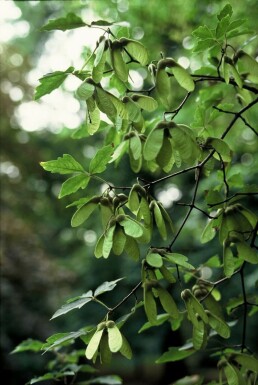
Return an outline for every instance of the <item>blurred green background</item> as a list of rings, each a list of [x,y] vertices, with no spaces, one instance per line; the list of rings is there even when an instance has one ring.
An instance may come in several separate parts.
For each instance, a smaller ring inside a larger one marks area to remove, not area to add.
[[[200,56],[194,55],[190,60],[192,44],[191,32],[197,25],[212,24],[214,16],[227,2],[203,0],[119,0],[23,1],[1,0],[0,4],[1,12],[0,40],[1,70],[0,88],[1,94],[1,280],[1,348],[2,378],[5,384],[14,385],[26,383],[31,377],[42,374],[46,356],[27,354],[9,355],[15,346],[23,340],[29,338],[44,340],[52,333],[75,330],[98,319],[98,309],[91,307],[70,313],[65,317],[49,322],[50,317],[67,299],[95,288],[105,280],[110,280],[125,276],[130,277],[113,292],[111,302],[116,303],[139,281],[139,265],[122,257],[113,261],[95,260],[93,254],[96,239],[100,226],[94,218],[87,222],[87,227],[72,229],[69,222],[74,209],[64,207],[70,203],[69,198],[59,201],[57,197],[63,179],[59,176],[47,173],[39,166],[39,162],[57,158],[64,153],[70,153],[87,166],[100,142],[101,136],[72,141],[71,134],[83,121],[84,111],[73,95],[78,83],[67,79],[62,90],[57,90],[38,102],[34,102],[34,88],[38,83],[38,79],[48,72],[65,69],[72,65],[79,69],[83,63],[83,59],[98,37],[98,30],[80,29],[73,31],[40,32],[39,28],[50,18],[60,17],[69,12],[76,12],[87,22],[99,19],[127,22],[131,27],[132,38],[140,40],[149,48],[151,60],[158,59],[160,52],[173,57],[192,69],[198,68],[201,64]],[[190,362],[191,369],[180,364],[154,367],[152,363],[171,344],[179,345],[183,337],[175,332],[172,337],[169,328],[154,329],[139,336],[137,331],[145,321],[144,315],[140,313],[127,326],[126,333],[133,347],[135,358],[132,362],[115,362],[112,371],[125,377],[125,385],[162,384],[194,371],[203,361]],[[182,253],[190,253],[197,260],[215,254],[216,250],[202,248],[195,242],[194,235],[199,235],[199,226],[205,223],[197,212],[191,219],[177,246]],[[235,143],[242,150],[242,170],[252,184],[257,177],[258,162],[257,155],[257,141],[246,129]],[[250,28],[257,29],[258,11],[257,0],[235,1],[230,1],[237,18],[247,18]],[[175,201],[182,196],[185,203],[191,190],[192,180],[188,175],[177,179],[176,185],[166,184],[158,187],[169,191],[159,199],[166,200],[173,191]],[[122,185],[136,182],[126,159],[110,177],[113,182]],[[176,223],[182,212],[171,202],[167,205]],[[187,109],[179,115],[182,122],[191,120],[192,111]],[[250,50],[254,57],[258,55],[257,39]],[[251,324],[252,338],[257,334],[257,329]],[[257,277],[257,272],[251,272],[250,282]],[[254,206],[258,202],[250,199],[247,205]],[[90,184],[89,188],[95,193],[96,186]]]

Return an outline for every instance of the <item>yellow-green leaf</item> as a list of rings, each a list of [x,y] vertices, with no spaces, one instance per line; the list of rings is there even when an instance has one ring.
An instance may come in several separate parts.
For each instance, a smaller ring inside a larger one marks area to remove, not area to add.
[[[162,146],[164,134],[164,130],[162,129],[158,129],[154,128],[150,133],[147,138],[143,149],[143,155],[146,161],[154,160],[157,156]]]
[[[130,345],[128,341],[125,337],[126,336],[122,335],[122,345],[120,349],[120,353],[125,357],[128,359],[131,359],[132,357],[132,350]]]
[[[103,256],[104,258],[108,258],[109,255],[113,246],[113,239],[114,233],[116,226],[114,225],[110,227],[109,228],[106,232],[104,237],[103,248]]]
[[[151,289],[147,288],[145,283],[144,286],[144,304],[145,312],[149,322],[154,325],[157,321],[157,308],[155,300],[152,293]]]
[[[99,346],[100,342],[104,329],[100,330],[96,330],[96,331],[90,341],[86,349],[86,350],[85,354],[87,359],[91,360],[97,351]]]
[[[121,349],[123,342],[122,334],[114,322],[113,324],[112,322],[112,326],[108,327],[110,326],[107,327],[108,335],[108,344],[111,352],[113,353],[117,352]]]
[[[160,254],[151,252],[147,254],[146,259],[147,263],[151,266],[153,267],[160,268],[163,264],[163,260]]]
[[[71,226],[73,227],[77,227],[79,226],[89,218],[89,217],[98,206],[98,203],[93,201],[89,201],[89,202],[78,208],[78,209],[74,214],[72,217],[71,222]]]

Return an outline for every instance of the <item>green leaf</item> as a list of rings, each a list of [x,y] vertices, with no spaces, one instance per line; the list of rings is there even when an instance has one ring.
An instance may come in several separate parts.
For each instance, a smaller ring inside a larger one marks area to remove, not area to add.
[[[133,237],[127,236],[126,239],[125,250],[127,254],[135,260],[138,260],[140,256],[140,252],[138,244],[134,238]]]
[[[142,236],[143,234],[143,228],[141,224],[135,220],[126,215],[124,220],[121,221],[120,224],[124,228],[124,232],[129,236],[134,238],[138,238]]]
[[[125,338],[123,334],[122,337],[122,345],[120,349],[120,353],[125,357],[128,359],[131,359],[132,357],[132,350],[130,345],[126,338]]]
[[[162,363],[179,361],[184,359],[195,353],[195,349],[191,349],[183,350],[182,347],[170,347],[168,351],[166,352],[157,360],[156,361],[157,364],[162,364]]]
[[[99,347],[100,358],[101,364],[110,365],[110,364],[112,357],[112,353],[109,348],[108,341],[108,335],[105,333],[104,333],[101,339]]]
[[[230,4],[226,4],[225,6],[220,12],[217,16],[218,20],[222,20],[224,17],[229,16],[231,17],[233,13],[233,10],[231,5]]]
[[[218,23],[216,29],[216,38],[219,39],[225,36],[226,33],[228,29],[231,15],[227,15],[221,19]]]
[[[160,272],[164,278],[166,280],[170,283],[175,283],[176,281],[176,279],[173,274],[168,268],[164,266],[164,263],[159,269]]]
[[[92,300],[93,294],[93,293],[90,289],[88,292],[78,297],[74,300],[67,301],[67,303],[63,305],[60,309],[57,310],[51,318],[51,320],[69,312],[72,310],[77,309],[79,309]]]
[[[71,226],[73,227],[77,227],[79,226],[86,221],[93,212],[98,206],[98,203],[91,200],[85,204],[78,208],[78,209],[74,214],[72,217],[71,222]]]
[[[223,264],[224,272],[226,277],[230,277],[233,275],[235,268],[234,257],[231,249],[227,241],[225,241],[223,245]]]
[[[116,226],[114,225],[110,227],[109,227],[105,234],[104,238],[103,247],[103,256],[104,258],[108,258],[109,255],[113,246],[113,238]]]
[[[241,73],[247,74],[247,78],[251,81],[257,84],[258,82],[258,64],[256,60],[245,52],[241,50],[238,54],[238,60],[237,65],[240,72]]]
[[[119,40],[122,41],[127,41],[125,45],[125,47],[128,53],[143,66],[147,65],[148,63],[148,52],[144,45],[138,41],[133,40],[129,39],[123,39],[123,38]]]
[[[191,76],[186,70],[186,69],[177,64],[176,66],[172,67],[172,71],[176,80],[182,88],[186,89],[188,92],[192,92],[195,88],[195,84]]]
[[[96,131],[97,132],[100,126],[100,112],[98,108],[96,106],[94,109],[90,111],[89,108],[88,109],[86,119],[87,117],[86,125],[87,131],[89,135],[93,135]],[[88,103],[86,101],[87,105],[88,106]]]
[[[161,211],[159,206],[156,201],[153,201],[154,205],[154,216],[157,227],[159,232],[163,239],[165,239],[167,238],[167,234],[166,225]]]
[[[41,78],[39,79],[40,85],[36,87],[35,97],[35,101],[39,99],[43,96],[47,94],[49,94],[54,90],[60,87],[60,86],[64,81],[67,77],[70,74],[74,71],[74,67],[70,67],[65,71],[56,71],[52,73],[47,74]]]
[[[40,164],[46,171],[50,171],[52,173],[67,174],[77,172],[84,172],[83,168],[72,156],[68,154],[64,154],[62,157],[58,157],[57,160],[53,160],[45,162],[40,162]]]
[[[100,238],[98,240],[95,247],[94,254],[96,258],[101,258],[103,255],[103,248],[104,240],[105,238],[103,233]]]
[[[157,156],[162,146],[164,134],[164,130],[162,129],[156,129],[156,126],[150,133],[147,138],[143,149],[143,155],[146,161],[154,160]]]
[[[214,219],[208,220],[208,222],[202,233],[201,238],[201,243],[206,243],[213,239],[215,236],[218,228],[217,223],[218,225],[218,218],[216,218]]]
[[[206,326],[202,319],[198,319],[198,323],[197,325],[193,325],[193,345],[196,350],[204,349],[207,343],[207,331]]]
[[[102,87],[98,86],[96,88],[96,101],[97,105],[101,112],[102,112],[108,116],[111,120],[115,118],[117,114],[117,110],[112,101],[111,94],[108,92],[102,89]]]
[[[107,145],[98,150],[97,152],[91,161],[89,167],[89,171],[91,174],[95,174],[104,172],[108,163],[110,162],[112,155],[114,151],[112,145]]]
[[[152,290],[146,287],[146,282],[144,285],[144,306],[145,312],[149,322],[152,324],[156,324],[157,320],[157,308],[155,300],[152,293]]]
[[[131,153],[131,156],[136,160],[137,160],[141,157],[142,151],[142,144],[139,135],[136,133],[134,136],[129,139],[129,149]]]
[[[62,333],[58,333],[53,335],[47,339],[47,342],[43,345],[42,346],[42,350],[44,350],[44,353],[61,345],[61,346],[67,344],[68,340],[69,341],[72,343],[76,338],[87,335],[85,331],[78,331],[76,332]]]
[[[237,242],[236,247],[237,247],[238,255],[239,257],[252,264],[258,264],[258,253],[256,249],[254,248],[252,248],[247,244],[243,242]]]
[[[74,376],[75,374],[75,372],[74,371],[66,370],[64,371],[47,373],[42,376],[35,378],[34,377],[31,381],[30,379],[29,385],[30,383],[31,385],[36,383],[48,380],[53,380],[57,381],[68,376]]]
[[[43,343],[42,341],[31,339],[30,338],[28,339],[23,341],[12,350],[11,354],[20,353],[20,352],[29,351],[38,352],[42,349]]]
[[[185,256],[181,254],[175,253],[165,253],[165,256],[167,259],[169,261],[183,267],[187,269],[193,270],[195,269],[194,266],[187,262],[188,260],[189,259]]]
[[[127,82],[129,73],[129,71],[128,67],[123,58],[122,53],[122,48],[119,47],[115,48],[112,47],[111,52],[111,60],[112,66],[118,78],[123,82]]]
[[[119,376],[115,375],[106,375],[108,376],[103,376],[97,377],[87,381],[85,384],[86,385],[94,385],[98,384],[107,385],[122,385],[122,380]]]
[[[238,377],[237,373],[232,365],[230,365],[227,361],[227,363],[224,368],[224,372],[228,383],[228,385],[239,385]]]
[[[179,312],[176,304],[174,300],[167,290],[160,286],[157,289],[158,295],[162,306],[165,311],[173,318],[178,319],[179,317]]]
[[[63,183],[58,197],[60,198],[64,198],[63,197],[71,194],[76,192],[77,191],[81,188],[83,189],[86,188],[90,180],[90,176],[89,176],[85,174],[78,174],[80,175],[76,175],[68,179]]]
[[[95,21],[91,22],[91,26],[95,26],[93,25],[100,26],[111,26],[115,23],[111,22],[110,22],[106,20],[100,20],[102,19]]]
[[[170,80],[167,73],[164,68],[158,68],[156,75],[156,90],[160,100],[165,107],[169,109],[170,108],[171,100],[171,96],[172,92]]]
[[[131,99],[142,109],[151,112],[155,110],[158,106],[158,104],[156,100],[149,96],[143,95],[133,94],[131,97]]]
[[[158,326],[163,324],[165,322],[169,320],[170,316],[169,314],[165,313],[163,314],[161,314],[157,315],[157,320],[155,324],[156,325],[151,324],[149,321],[144,324],[140,329],[138,332],[139,334],[146,330],[147,330],[154,326]]]
[[[108,322],[112,322],[112,326],[108,327],[110,326],[107,327],[108,337],[108,341],[109,347],[111,352],[114,353],[118,352],[121,348],[123,343],[123,340],[122,335],[116,324],[111,321]]]
[[[192,32],[192,35],[197,38],[202,40],[205,39],[212,38],[214,37],[213,33],[210,29],[210,28],[205,25],[204,26],[200,26]]]
[[[230,328],[227,323],[216,315],[210,312],[207,312],[208,316],[208,320],[209,324],[211,327],[213,329],[222,337],[226,339],[230,337]]]
[[[231,160],[231,151],[229,146],[224,140],[216,138],[213,138],[208,140],[208,144],[209,144],[215,149],[217,153],[219,153],[221,157],[224,162],[230,162]],[[215,157],[220,160],[220,159],[215,153]]]
[[[90,341],[86,349],[86,350],[85,354],[87,359],[91,360],[96,353],[98,349],[102,335],[104,331],[104,329],[100,329],[102,330],[96,330],[96,331]]]
[[[130,191],[128,199],[128,206],[130,210],[134,213],[138,211],[140,203],[137,191],[136,190],[135,186],[137,186],[138,185],[134,185]]]
[[[90,98],[93,94],[95,89],[95,86],[92,84],[86,82],[82,82],[84,83],[82,84],[78,87],[76,91],[76,95],[77,95],[79,99],[86,100]]]
[[[241,353],[243,354],[234,354],[234,360],[237,362],[247,370],[249,370],[255,373],[258,373],[258,360],[253,356],[247,354]]]
[[[200,52],[205,52],[207,50],[212,48],[217,44],[216,40],[209,38],[210,39],[200,40],[196,43],[196,44],[193,49],[193,52],[197,53]]]
[[[125,247],[126,241],[126,236],[122,228],[118,225],[117,224],[115,231],[113,239],[113,251],[115,255],[121,255]]]
[[[160,254],[151,252],[147,254],[146,259],[147,263],[151,266],[153,267],[160,268],[163,264],[163,260]]]
[[[197,313],[204,322],[205,323],[207,324],[209,320],[207,315],[202,305],[198,300],[192,293],[189,289],[185,289],[181,294],[182,298],[185,302],[187,306],[187,311],[188,309],[188,305],[194,310],[195,314]],[[193,323],[197,325],[196,326],[198,325],[194,322]]]
[[[87,24],[83,22],[83,20],[79,17],[73,13],[68,13],[65,17],[54,19],[49,20],[47,24],[42,27],[41,26],[41,31],[61,30],[63,31],[82,27],[87,26]]]
[[[92,72],[92,77],[95,83],[100,83],[100,82],[102,79],[106,64],[108,51],[105,48],[105,41],[102,41],[98,49],[94,63],[94,66]]]
[[[116,287],[117,283],[118,282],[122,280],[124,278],[120,278],[112,281],[107,281],[103,283],[99,286],[97,288],[94,293],[94,297],[96,297],[106,292],[111,291]]]

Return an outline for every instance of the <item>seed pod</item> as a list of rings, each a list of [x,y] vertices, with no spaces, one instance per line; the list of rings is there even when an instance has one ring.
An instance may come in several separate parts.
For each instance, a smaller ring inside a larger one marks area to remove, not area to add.
[[[98,324],[97,327],[97,331],[103,330],[106,326],[106,322],[102,322]]]

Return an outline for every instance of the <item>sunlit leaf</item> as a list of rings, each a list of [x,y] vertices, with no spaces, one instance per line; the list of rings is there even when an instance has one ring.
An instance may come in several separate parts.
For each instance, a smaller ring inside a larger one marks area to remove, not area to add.
[[[123,226],[124,230],[125,234],[131,237],[138,238],[142,236],[143,234],[143,228],[141,224],[128,216],[126,216],[125,219],[120,222],[120,225]]]
[[[40,164],[46,171],[50,171],[52,173],[66,174],[78,172],[84,172],[84,168],[81,165],[81,164],[76,161],[72,156],[68,154],[64,154],[62,157],[58,157],[57,160],[53,160],[45,162],[40,162]]]
[[[112,46],[111,53],[111,58],[112,66],[117,76],[121,81],[126,82],[128,79],[129,70],[127,65],[124,60],[122,54],[122,48],[118,47],[114,47],[115,42]]]
[[[116,287],[117,283],[118,282],[122,280],[124,278],[120,278],[113,281],[107,281],[102,284],[99,286],[97,288],[94,293],[94,297],[95,297],[109,291],[111,291]]]
[[[184,350],[180,347],[170,347],[168,351],[166,352],[157,360],[156,361],[157,364],[162,364],[162,363],[179,361],[184,359],[195,353],[195,349],[190,349]]]
[[[110,350],[113,353],[117,352],[121,349],[123,342],[122,334],[121,333],[117,326],[113,321],[110,321],[108,322],[113,324],[109,326],[107,326],[108,336],[108,342]]]
[[[90,201],[80,207],[78,209],[74,214],[72,217],[71,222],[71,226],[73,227],[77,227],[79,226],[89,218],[89,217],[98,206],[98,202],[92,201]]]
[[[99,346],[102,335],[103,335],[104,329],[100,329],[102,330],[96,330],[96,331],[90,341],[86,349],[86,350],[85,354],[87,359],[91,360],[97,351]]]
[[[43,344],[43,342],[29,338],[29,339],[23,341],[18,345],[11,351],[11,354],[18,353],[22,352],[27,351],[39,352],[42,348]]]
[[[103,256],[104,258],[108,258],[109,255],[113,246],[113,238],[116,226],[114,225],[110,227],[109,227],[105,234],[104,238],[103,247]]]
[[[113,154],[114,150],[112,146],[111,145],[107,145],[98,150],[95,155],[90,162],[89,171],[92,174],[101,173],[104,171],[105,171],[107,164],[110,162],[112,154]]]
[[[74,71],[74,67],[70,67],[65,71],[56,71],[52,73],[47,74],[41,78],[39,79],[40,85],[36,87],[35,98],[35,100],[37,100],[43,96],[50,93],[54,90],[60,87],[60,86],[64,81],[67,77],[70,74]]]
[[[158,106],[158,104],[156,100],[149,96],[143,95],[133,94],[131,97],[134,102],[142,109],[150,112],[155,110]]]
[[[86,332],[84,331],[76,331],[78,332],[60,333],[55,334],[48,338],[46,343],[42,345],[42,350],[44,350],[44,353],[61,345],[61,346],[67,343],[68,341],[73,342],[76,338],[80,337],[85,336]]]
[[[147,262],[150,266],[160,268],[163,264],[163,260],[160,254],[151,252],[147,254],[146,259]]]
[[[85,174],[78,174],[80,175],[76,175],[68,179],[63,183],[58,197],[61,198],[65,196],[69,195],[76,192],[77,191],[81,188],[83,189],[86,188],[90,180],[90,176],[89,176]]]
[[[92,96],[94,92],[95,88],[96,87],[92,84],[85,82],[79,86],[76,91],[76,95],[79,96],[77,97],[83,100],[86,100]]]
[[[148,63],[148,52],[146,48],[143,44],[138,41],[130,39],[125,39],[123,38],[119,41],[123,43],[127,51],[132,58],[136,60],[143,66],[147,65]]]
[[[194,266],[187,262],[188,260],[189,259],[185,256],[181,254],[175,253],[166,253],[165,256],[169,261],[185,268],[188,269],[194,270],[195,269]]]
[[[71,311],[71,310],[78,309],[79,309],[92,300],[93,294],[91,290],[88,291],[88,292],[84,294],[79,297],[75,297],[77,298],[73,301],[70,301],[65,304],[59,309],[55,312],[51,319],[57,318],[58,317]]]
[[[47,24],[42,27],[41,26],[41,31],[62,30],[62,31],[83,27],[87,25],[88,24],[84,23],[82,19],[73,13],[69,13],[64,17],[62,17],[57,19],[53,19],[49,20]]]
[[[195,84],[191,76],[186,70],[186,69],[178,65],[172,68],[172,72],[173,72],[175,78],[179,84],[179,85],[185,89],[189,92],[191,92],[194,90],[195,86]]]
[[[146,161],[152,160],[156,158],[162,146],[164,134],[164,130],[162,129],[158,129],[154,128],[150,133],[148,136],[143,149],[143,154]]]

